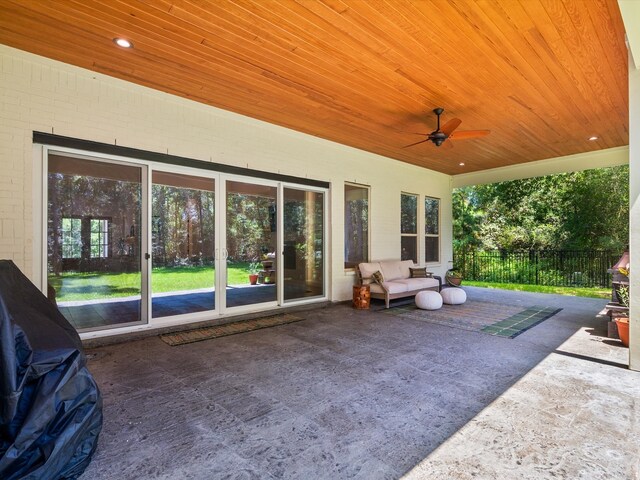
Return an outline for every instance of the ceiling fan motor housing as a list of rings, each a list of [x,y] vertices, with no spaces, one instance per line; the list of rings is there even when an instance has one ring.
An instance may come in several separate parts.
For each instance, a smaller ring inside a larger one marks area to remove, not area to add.
[[[437,146],[440,146],[448,137],[446,134],[440,131],[436,130],[429,135],[429,139]]]

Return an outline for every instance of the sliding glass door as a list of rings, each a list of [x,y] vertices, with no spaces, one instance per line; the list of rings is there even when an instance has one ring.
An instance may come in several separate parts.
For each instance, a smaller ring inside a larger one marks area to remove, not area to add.
[[[152,205],[151,227],[152,241],[152,271],[151,282],[153,318],[179,315],[212,310],[216,309],[215,298],[215,179],[197,176],[159,171],[154,171],[152,175],[151,201]]]
[[[226,180],[226,231],[224,256],[226,260],[226,308],[240,307],[277,301],[277,248],[278,241],[277,226],[277,186],[273,185]]]
[[[325,295],[324,287],[325,283],[324,267],[325,263],[324,225],[325,211],[324,192],[284,187],[283,192],[283,244],[284,301],[292,301],[312,297],[320,297]]]
[[[48,158],[47,197],[47,279],[49,296],[54,297],[60,310],[74,327],[80,330],[95,329],[139,323],[147,318],[143,292],[144,279],[143,258],[143,167],[116,162],[94,161],[63,155],[50,154]]]
[[[326,190],[189,168],[106,158],[95,159],[75,154],[50,151],[47,157],[46,261],[48,290],[65,316],[78,330],[87,331],[151,322],[194,321],[215,319],[217,315],[269,308],[288,303],[326,296],[325,240]]]

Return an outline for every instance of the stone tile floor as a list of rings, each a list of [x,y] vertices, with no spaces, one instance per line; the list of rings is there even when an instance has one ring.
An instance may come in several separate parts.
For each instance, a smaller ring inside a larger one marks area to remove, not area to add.
[[[316,479],[472,479],[549,479],[638,479],[640,468],[640,374],[619,366],[627,362],[628,350],[605,338],[605,320],[595,318],[606,301],[581,298],[466,288],[469,298],[521,306],[546,305],[564,310],[512,340],[371,311],[357,311],[344,304],[302,313],[308,318],[296,323],[172,348],[156,337],[89,350],[89,367],[103,390],[105,422],[96,455],[81,479]]]

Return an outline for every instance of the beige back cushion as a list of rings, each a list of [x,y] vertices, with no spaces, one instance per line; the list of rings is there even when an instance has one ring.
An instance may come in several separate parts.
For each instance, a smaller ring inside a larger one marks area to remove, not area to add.
[[[402,278],[409,278],[411,277],[410,268],[412,268],[416,266],[413,261],[414,260],[407,260],[405,261],[401,261],[400,264],[400,269],[402,274]]]
[[[381,270],[383,274],[386,281],[392,281],[398,279],[405,279],[410,277],[410,272],[409,268],[414,266],[413,260],[407,260],[405,261],[386,261],[380,262]]]
[[[372,283],[373,281],[371,277],[375,272],[381,270],[380,262],[372,262],[370,263],[361,263],[358,265],[362,278],[363,284],[367,285]],[[385,279],[386,281],[386,274]]]

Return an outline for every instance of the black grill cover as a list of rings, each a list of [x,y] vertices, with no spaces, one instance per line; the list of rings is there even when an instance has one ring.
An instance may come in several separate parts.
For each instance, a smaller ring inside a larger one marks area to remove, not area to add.
[[[86,361],[78,334],[57,309],[20,271],[13,262],[0,259],[0,478],[4,480],[24,479],[52,480],[77,478],[87,467],[95,450],[102,425],[102,400],[98,387],[86,367]]]

